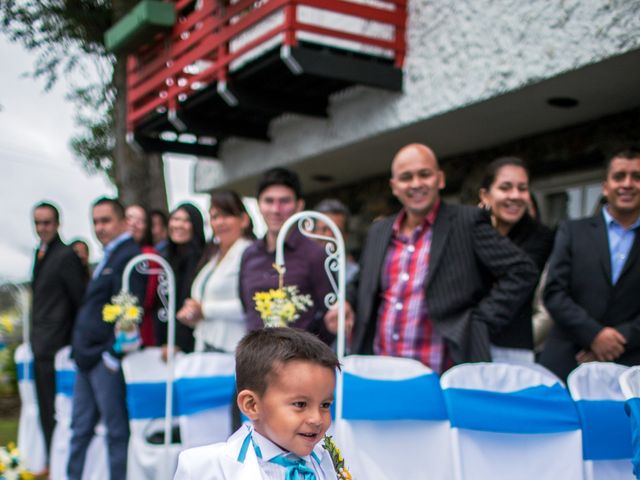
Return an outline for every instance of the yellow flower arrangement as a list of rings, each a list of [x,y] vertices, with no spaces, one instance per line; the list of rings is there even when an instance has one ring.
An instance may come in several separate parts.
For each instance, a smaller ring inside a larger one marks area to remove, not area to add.
[[[274,269],[278,272],[279,278],[279,287],[265,292],[256,292],[253,298],[256,310],[259,314],[266,327],[285,327],[299,318],[299,312],[307,311],[309,307],[313,306],[313,302],[310,295],[306,294],[300,294],[297,286],[283,286],[284,267],[273,264]]]
[[[14,322],[12,318],[9,314],[4,314],[0,316],[0,328],[10,334],[13,333],[14,329]]]
[[[331,459],[337,476],[339,480],[353,480],[353,477],[344,464],[344,459],[339,449],[333,440],[332,436],[326,435],[323,442],[323,446],[329,454]]]
[[[0,480],[33,480],[35,476],[20,466],[20,456],[15,444],[11,443],[5,447],[0,447]]]
[[[138,304],[137,297],[127,292],[121,292],[111,298],[112,303],[104,305],[102,312],[103,320],[108,323],[116,323],[116,330],[127,331],[134,331],[142,317],[143,310]]]

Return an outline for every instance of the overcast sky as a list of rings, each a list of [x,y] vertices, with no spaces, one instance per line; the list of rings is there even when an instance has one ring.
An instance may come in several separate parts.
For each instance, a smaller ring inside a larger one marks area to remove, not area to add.
[[[100,175],[89,176],[74,158],[68,145],[74,130],[72,105],[64,100],[65,86],[61,81],[52,92],[43,93],[43,83],[22,76],[33,69],[33,56],[19,45],[10,43],[0,34],[0,106],[0,253],[0,283],[4,280],[22,281],[30,278],[33,253],[38,241],[32,226],[31,211],[33,204],[45,199],[55,202],[61,209],[61,237],[66,241],[76,237],[83,237],[90,241],[92,261],[97,261],[101,255],[100,247],[91,231],[89,207],[93,200],[102,195],[115,193],[114,188]],[[190,195],[191,171],[195,159],[187,157],[174,157],[165,160],[170,207],[184,200],[191,200],[206,208],[207,200],[204,195]]]

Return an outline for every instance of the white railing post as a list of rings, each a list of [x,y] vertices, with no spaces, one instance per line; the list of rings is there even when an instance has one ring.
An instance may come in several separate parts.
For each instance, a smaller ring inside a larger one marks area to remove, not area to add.
[[[327,254],[325,262],[325,269],[332,287],[333,291],[325,296],[325,306],[329,309],[338,306],[338,326],[336,343],[338,359],[341,363],[345,355],[346,334],[345,329],[346,274],[346,256],[344,240],[340,231],[333,221],[327,216],[321,213],[312,211],[305,211],[295,214],[286,221],[279,232],[276,243],[276,255],[275,262],[278,266],[286,268],[284,256],[284,243],[290,229],[295,225],[303,235],[314,240],[321,240],[326,242],[325,250]],[[342,415],[343,393],[343,384],[342,373],[338,372],[336,383],[336,407],[335,412],[336,420],[341,419]],[[317,234],[313,231],[318,220],[324,223],[332,230],[333,237]],[[338,279],[337,284],[334,276],[336,271]]]
[[[176,309],[175,276],[170,264],[161,256],[151,253],[143,253],[132,258],[124,268],[122,280],[122,291],[130,292],[130,277],[135,267],[137,273],[145,275],[159,275],[158,294],[166,311],[168,328],[167,335],[167,364],[166,397],[164,428],[165,465],[163,478],[172,479],[170,449],[171,441],[173,398],[174,368],[175,336],[175,313]],[[161,268],[150,268],[150,262],[158,264]]]

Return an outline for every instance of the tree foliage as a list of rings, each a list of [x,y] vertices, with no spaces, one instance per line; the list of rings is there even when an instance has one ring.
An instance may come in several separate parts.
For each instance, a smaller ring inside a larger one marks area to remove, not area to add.
[[[76,107],[76,123],[82,131],[71,140],[71,148],[88,173],[103,172],[117,185],[121,198],[128,203],[140,203],[156,208],[166,208],[166,196],[162,171],[157,164],[162,161],[159,155],[141,155],[127,146],[124,138],[126,133],[123,117],[117,113],[125,110],[126,78],[122,73],[126,59],[124,55],[113,55],[106,51],[103,40],[105,32],[137,4],[139,0],[0,0],[0,29],[10,40],[21,44],[36,55],[34,68],[30,75],[45,81],[45,90],[49,90],[62,76],[69,86],[67,97]],[[146,172],[160,172],[161,178],[145,178]]]

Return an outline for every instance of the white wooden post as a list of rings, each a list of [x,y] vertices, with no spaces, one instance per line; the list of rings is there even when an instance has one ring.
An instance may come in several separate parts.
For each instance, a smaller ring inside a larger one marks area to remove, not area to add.
[[[327,254],[325,262],[325,269],[332,287],[333,291],[325,296],[325,305],[328,309],[333,308],[337,305],[338,311],[337,350],[338,359],[341,363],[345,355],[345,344],[346,340],[345,321],[346,275],[346,256],[344,240],[340,231],[333,221],[327,216],[321,213],[312,211],[304,211],[293,215],[284,223],[277,237],[275,263],[281,267],[285,267],[284,250],[284,243],[290,229],[295,225],[303,235],[314,240],[321,240],[326,242],[325,250]],[[336,383],[336,405],[335,414],[337,420],[342,418],[343,390],[343,382],[342,373],[338,372]],[[324,223],[332,230],[333,237],[316,234],[313,230],[318,220]],[[337,285],[334,276],[336,271],[338,279]]]
[[[137,273],[145,275],[159,275],[158,293],[166,310],[168,327],[167,338],[167,364],[166,397],[164,428],[165,465],[163,477],[169,480],[172,478],[170,448],[171,442],[173,395],[175,338],[175,312],[176,308],[175,275],[169,263],[162,257],[156,254],[148,253],[143,253],[132,258],[125,267],[122,279],[122,291],[130,292],[130,277],[135,267]],[[161,268],[150,268],[150,262],[158,264]]]

